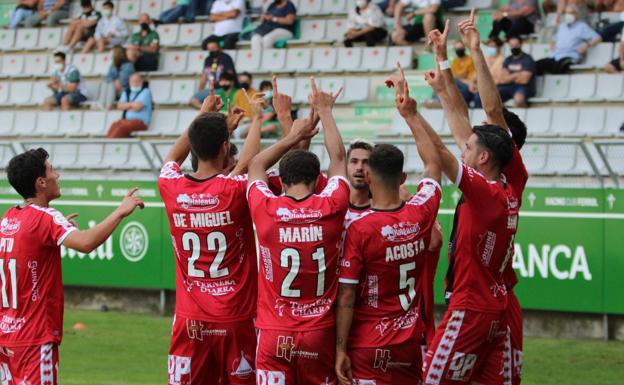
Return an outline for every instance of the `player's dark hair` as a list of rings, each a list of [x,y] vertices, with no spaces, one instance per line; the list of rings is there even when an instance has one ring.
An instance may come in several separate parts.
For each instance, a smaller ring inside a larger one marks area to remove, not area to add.
[[[313,182],[320,174],[320,163],[318,158],[314,153],[304,150],[298,149],[289,152],[285,154],[279,164],[279,172],[282,184],[290,186],[302,183],[309,184]]]
[[[506,108],[503,109],[504,118],[512,134],[512,138],[516,145],[518,149],[521,149],[525,143],[527,135],[527,128],[525,124],[515,113],[511,111]]]
[[[354,150],[358,149],[362,149],[367,151],[370,153],[373,149],[373,145],[370,143],[366,141],[362,140],[354,140],[350,145],[347,152],[347,159],[349,159],[350,155],[350,153]]]
[[[25,199],[34,197],[36,194],[35,183],[38,177],[45,177],[46,173],[46,168],[45,163],[49,156],[46,150],[42,148],[29,150],[13,157],[9,162],[7,169],[8,180],[11,186]]]
[[[105,1],[102,5],[103,7],[107,7],[114,8],[114,5],[112,1]]]
[[[234,156],[238,155],[239,151],[238,152],[238,148],[235,143],[230,143],[229,148],[229,154],[227,154],[231,157],[235,157]]]
[[[64,52],[60,51],[56,51],[55,53],[54,51],[53,57],[58,57],[62,59],[64,62],[66,59],[66,54]]]
[[[227,128],[226,115],[216,112],[209,112],[201,114],[193,120],[188,130],[188,135],[192,153],[200,160],[210,160],[217,157],[222,146],[229,138],[229,133]]]
[[[490,124],[475,126],[472,131],[477,135],[479,144],[485,147],[491,154],[495,166],[499,171],[503,169],[512,158],[513,150],[513,145],[512,140],[508,133],[499,126]]]
[[[395,146],[390,144],[378,144],[371,151],[368,163],[369,167],[373,174],[381,178],[384,183],[391,184],[400,183],[401,177],[403,172],[404,158],[403,152]]]

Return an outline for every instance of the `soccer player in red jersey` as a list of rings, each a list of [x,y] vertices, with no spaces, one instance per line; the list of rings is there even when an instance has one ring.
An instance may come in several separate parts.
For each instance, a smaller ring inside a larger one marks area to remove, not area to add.
[[[349,184],[346,178],[346,159],[344,145],[332,115],[333,96],[318,89],[312,78],[310,102],[314,114],[318,113],[324,128],[324,141],[330,160],[327,185],[319,195],[313,191],[320,174],[319,160],[313,153],[303,150],[286,151],[301,141],[310,138],[318,131],[311,122],[313,118],[295,121],[288,135],[255,157],[249,166],[248,202],[257,232],[260,262],[257,328],[259,328],[256,377],[258,385],[335,384],[334,360],[335,320],[333,308],[338,283],[337,278],[339,248],[342,226],[349,201]],[[267,184],[266,169],[280,159],[279,172],[285,195],[277,196],[270,191]]]
[[[368,160],[373,149],[373,145],[365,141],[357,140],[350,144],[347,154],[347,176],[351,186],[349,208],[344,222],[348,222],[353,218],[358,216],[370,208],[370,189],[365,177],[365,171],[368,165]]]
[[[409,95],[409,88],[399,66],[400,74],[398,80],[394,82],[397,108],[412,130],[421,157],[425,166],[424,177],[419,184],[418,193],[406,202],[401,199],[400,187],[405,181],[403,170],[404,157],[399,149],[391,145],[377,145],[370,154],[366,178],[372,193],[372,205],[370,210],[348,225],[340,274],[340,288],[337,301],[336,371],[341,385],[358,384],[419,384],[421,371],[421,343],[425,326],[420,318],[419,305],[421,301],[423,269],[441,197],[439,182],[441,173],[439,155],[424,127],[428,124],[416,110],[416,103]]]
[[[427,385],[473,383],[488,385],[509,383],[511,379],[505,375],[504,346],[507,333],[507,287],[503,274],[512,258],[521,196],[528,177],[518,149],[513,142],[504,118],[502,103],[480,48],[479,34],[474,27],[474,9],[470,19],[459,23],[460,34],[471,50],[477,71],[479,92],[487,115],[487,124],[471,127],[466,107],[447,67],[446,47],[449,25],[448,20],[443,34],[436,30],[429,35],[429,42],[433,45],[437,63],[436,71],[426,73],[425,78],[440,97],[454,137],[462,152],[462,163],[456,160],[433,131],[429,132],[440,152],[444,173],[463,191],[462,204],[458,206],[454,232],[449,249],[450,273],[447,277],[446,295],[449,307],[426,356],[423,379]]]
[[[134,196],[136,189],[131,190],[117,209],[99,224],[87,230],[79,230],[72,221],[75,214],[66,218],[58,211],[48,206],[51,201],[60,197],[59,176],[47,159],[49,153],[40,148],[17,155],[10,160],[7,170],[9,183],[24,199],[24,204],[9,209],[0,220],[0,281],[1,289],[0,324],[0,383],[5,384],[57,385],[58,381],[58,347],[61,342],[64,305],[64,293],[62,283],[60,245],[88,254],[106,241],[124,217],[130,215],[137,206],[144,207],[141,199]]]

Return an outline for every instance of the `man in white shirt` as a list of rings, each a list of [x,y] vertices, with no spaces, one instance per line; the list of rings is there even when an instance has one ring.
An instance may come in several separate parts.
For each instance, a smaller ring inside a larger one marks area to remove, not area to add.
[[[213,35],[219,38],[222,43],[222,48],[227,50],[236,48],[236,44],[243,27],[243,23],[245,16],[245,4],[244,0],[215,0],[210,11],[209,20],[215,24]]]
[[[124,44],[129,36],[129,31],[125,22],[119,17],[113,14],[114,4],[110,1],[103,2],[102,18],[98,21],[94,36],[87,41],[83,49],[83,53],[89,52],[95,43],[99,52],[103,52],[107,48]]]
[[[441,26],[440,17],[440,0],[400,0],[396,6],[394,12],[395,24],[396,26],[391,35],[392,40],[395,45],[408,45],[426,36],[435,28]],[[408,10],[412,10],[405,13],[408,24],[402,24],[402,18],[404,11]]]
[[[378,5],[369,0],[356,0],[354,8],[349,11],[347,23],[349,28],[345,34],[344,46],[351,47],[354,42],[366,42],[367,46],[371,47],[382,41],[387,36],[387,32],[385,28],[384,15]]]

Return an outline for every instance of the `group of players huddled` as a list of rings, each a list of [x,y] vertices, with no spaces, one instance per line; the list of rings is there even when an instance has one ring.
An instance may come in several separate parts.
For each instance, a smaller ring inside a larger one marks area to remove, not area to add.
[[[528,176],[519,152],[526,136],[526,126],[512,113],[504,109],[481,50],[473,13],[458,25],[460,35],[473,54],[480,93],[488,121],[472,128],[466,106],[453,80],[446,55],[449,21],[442,32],[435,30],[427,37],[436,57],[436,70],[425,73],[426,80],[439,96],[454,137],[461,150],[461,160],[456,159],[418,111],[401,68],[386,81],[395,91],[396,107],[412,131],[425,172],[412,196],[405,190],[404,155],[395,145],[354,142],[347,152],[331,111],[337,96],[322,91],[311,77],[310,116],[292,121],[290,97],[279,92],[275,78],[273,103],[285,133],[281,140],[260,152],[261,119],[265,101],[261,94],[248,99],[252,122],[238,161],[234,158],[230,138],[244,115],[239,109],[219,114],[224,102],[212,92],[205,100],[201,112],[174,144],[161,170],[158,185],[170,224],[176,267],[176,304],[168,363],[169,385],[229,384],[298,385],[510,384],[519,384],[522,358],[522,313],[512,290],[517,281],[511,265],[522,195]],[[9,183],[26,199],[23,205],[7,210],[0,224],[0,278],[2,300],[0,330],[0,384],[57,385],[58,349],[62,337],[63,292],[61,280],[60,245],[88,253],[106,240],[123,218],[144,204],[131,190],[118,208],[100,224],[81,232],[71,220],[48,206],[59,195],[58,176],[40,148],[13,157],[8,168]],[[447,313],[436,329],[433,316],[433,283],[443,237],[436,219],[442,195],[440,180],[443,173],[462,190],[449,243],[449,269],[446,276]],[[330,163],[326,175],[321,173],[319,159],[307,150],[320,122]],[[194,171],[185,175],[180,167],[191,153]]]

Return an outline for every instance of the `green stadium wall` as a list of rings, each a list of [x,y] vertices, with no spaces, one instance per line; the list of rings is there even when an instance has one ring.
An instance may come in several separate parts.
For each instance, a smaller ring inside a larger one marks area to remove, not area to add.
[[[560,188],[528,188],[525,192],[519,230],[516,240],[513,266],[519,278],[516,292],[523,307],[527,309],[613,314],[624,314],[624,205],[624,190]],[[172,247],[168,223],[156,184],[152,182],[62,180],[62,198],[53,202],[53,206],[65,214],[78,213],[77,223],[82,228],[90,227],[104,218],[117,206],[129,187],[138,187],[147,207],[125,219],[107,242],[95,251],[87,255],[62,248],[63,278],[65,285],[107,288],[150,289],[175,289],[175,271]],[[447,241],[452,225],[454,208],[460,195],[454,187],[446,186],[439,216]],[[0,208],[4,211],[11,205],[18,203],[22,200],[5,181],[0,186]],[[443,303],[443,281],[447,266],[446,247],[443,247],[435,283],[438,303]]]

